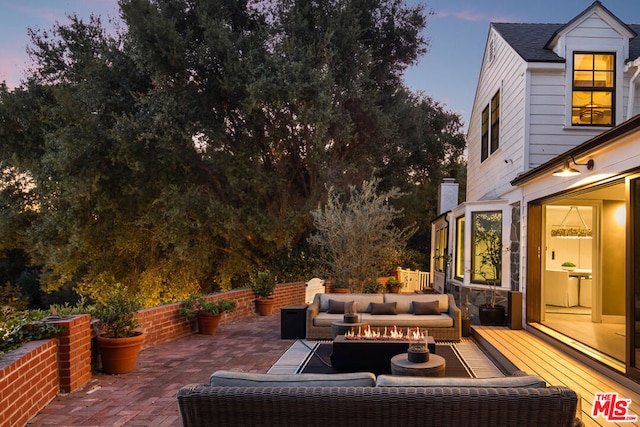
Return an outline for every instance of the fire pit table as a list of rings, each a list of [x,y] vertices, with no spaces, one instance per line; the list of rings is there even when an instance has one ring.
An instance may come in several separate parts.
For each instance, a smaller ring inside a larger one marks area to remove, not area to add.
[[[407,353],[409,346],[409,340],[381,339],[348,339],[343,335],[337,335],[333,342],[333,351],[331,357],[332,366],[339,372],[371,372],[377,375],[391,373],[391,358],[398,354]],[[429,335],[428,340],[429,350],[432,356],[435,355],[436,347],[434,338]]]
[[[361,328],[369,325],[363,322],[355,322],[353,323],[341,321],[333,321],[331,324],[332,339],[336,340],[334,339],[339,335],[345,335],[346,332],[353,330],[357,331],[359,327]]]

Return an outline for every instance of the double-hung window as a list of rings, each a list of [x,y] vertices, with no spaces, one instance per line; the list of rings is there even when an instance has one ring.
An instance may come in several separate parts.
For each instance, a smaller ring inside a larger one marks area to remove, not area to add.
[[[613,126],[615,91],[615,53],[583,53],[575,52],[573,56],[572,102],[572,125],[579,126]]]
[[[498,91],[492,98],[490,104],[482,111],[482,124],[481,147],[481,162],[487,159],[489,155],[495,152],[499,147],[500,103],[500,92]]]

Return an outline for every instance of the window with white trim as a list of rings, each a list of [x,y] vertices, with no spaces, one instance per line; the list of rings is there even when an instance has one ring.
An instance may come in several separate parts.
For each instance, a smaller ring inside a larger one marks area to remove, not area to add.
[[[492,98],[490,104],[482,111],[481,144],[481,162],[484,162],[487,158],[499,148],[500,136],[499,138],[500,124],[500,90]]]
[[[615,78],[615,53],[602,53],[574,52],[573,57],[573,64],[571,121],[573,126],[613,126],[614,122]]]

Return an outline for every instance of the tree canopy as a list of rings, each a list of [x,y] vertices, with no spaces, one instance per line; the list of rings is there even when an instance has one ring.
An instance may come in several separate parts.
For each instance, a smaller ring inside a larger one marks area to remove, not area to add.
[[[246,284],[253,271],[280,266],[281,277],[292,268],[282,261],[294,257],[299,263],[312,227],[311,211],[327,200],[327,185],[341,190],[368,179],[375,170],[384,190],[396,187],[409,195],[401,201],[408,222],[418,222],[426,234],[440,179],[461,169],[464,141],[459,117],[424,95],[411,93],[403,84],[403,72],[427,51],[428,43],[422,35],[428,19],[422,6],[409,6],[402,0],[281,0],[270,2],[235,0],[120,0],[122,27],[114,34],[106,33],[98,16],[86,22],[75,16],[47,31],[31,31],[32,44],[29,49],[35,64],[26,81],[13,91],[0,84],[0,249],[23,248],[42,272],[41,280],[50,290],[73,282],[81,294],[98,296],[115,283],[139,290],[149,304],[179,299],[190,293]]]

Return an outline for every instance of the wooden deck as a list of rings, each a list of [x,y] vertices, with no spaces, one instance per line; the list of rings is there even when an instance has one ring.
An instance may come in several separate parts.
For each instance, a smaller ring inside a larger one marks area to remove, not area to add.
[[[623,426],[640,425],[640,420],[635,423],[626,422],[618,424],[607,422],[603,416],[591,417],[592,407],[596,392],[617,392],[620,398],[631,399],[630,415],[640,415],[640,385],[608,368],[575,356],[539,336],[535,331],[513,330],[504,327],[474,326],[472,328],[472,335],[482,347],[502,365],[507,371],[520,370],[540,376],[550,385],[565,385],[576,391],[581,398],[582,419],[586,426],[605,426],[618,425]]]

